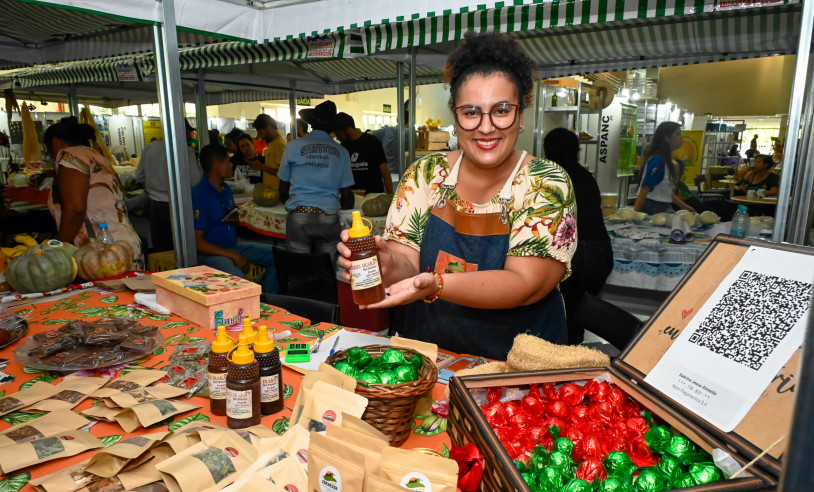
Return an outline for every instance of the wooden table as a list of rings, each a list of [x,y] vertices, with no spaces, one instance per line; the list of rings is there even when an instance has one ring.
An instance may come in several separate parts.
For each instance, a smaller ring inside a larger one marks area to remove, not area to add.
[[[87,376],[96,375],[115,378],[132,369],[160,369],[169,365],[168,359],[177,344],[213,341],[213,332],[175,315],[163,315],[135,306],[132,292],[109,293],[84,291],[58,300],[49,300],[32,305],[23,305],[12,308],[18,314],[27,315],[30,325],[27,336],[62,325],[66,321],[78,318],[93,320],[105,315],[121,315],[128,313],[139,318],[139,322],[159,327],[165,339],[162,345],[151,354],[125,365],[79,373]],[[451,439],[447,433],[446,405],[441,405],[435,410],[429,408],[417,409],[416,424],[410,438],[401,446],[406,449],[428,448],[447,454]],[[135,435],[166,430],[175,423],[174,428],[190,420],[206,420],[226,426],[226,418],[212,415],[209,411],[208,398],[192,397],[187,401],[200,405],[199,409],[172,417],[150,429],[140,428],[131,433],[125,433],[118,424],[99,421],[93,424],[89,431],[96,437],[105,437],[110,444]],[[329,332],[341,329],[338,325],[318,324],[310,325],[309,321],[269,305],[261,304],[261,322],[274,331],[290,330],[296,340],[313,342],[317,330],[304,330],[309,327]],[[18,391],[23,384],[36,380],[55,384],[61,380],[62,374],[20,366],[13,358],[13,351],[24,339],[0,350],[0,357],[10,360],[3,372],[15,376],[15,380],[0,387],[1,396],[6,396]],[[41,477],[90,458],[97,451],[89,451],[75,456],[51,461],[12,473],[0,481],[0,490],[19,490],[11,484],[27,483],[31,477]],[[301,375],[284,366],[283,372],[285,405],[283,411],[262,418],[262,424],[282,434],[288,427],[292,410],[301,382]],[[13,412],[0,418],[0,431],[30,420],[35,414]],[[432,393],[435,400],[444,400],[445,385],[437,384]],[[87,399],[73,409],[80,412],[94,405],[93,399]],[[29,484],[23,490],[34,490]]]
[[[730,199],[736,203],[748,204],[757,205],[777,205],[777,198],[773,197],[761,198],[757,197],[753,199],[750,199],[745,196],[734,196]]]
[[[257,205],[252,201],[248,201],[240,206],[239,215],[239,221],[240,225],[260,234],[281,239],[285,238],[287,211],[285,207],[282,203],[269,207],[262,207]],[[373,234],[383,235],[386,221],[386,216],[370,217],[362,215],[366,218],[370,220],[373,226]],[[351,210],[340,210],[340,221],[345,229],[349,226]]]

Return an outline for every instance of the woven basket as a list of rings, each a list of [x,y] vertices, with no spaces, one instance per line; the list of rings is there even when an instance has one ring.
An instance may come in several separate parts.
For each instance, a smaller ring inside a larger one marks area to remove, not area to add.
[[[357,382],[355,393],[368,398],[368,405],[363,415],[362,419],[376,428],[389,438],[391,446],[399,446],[407,440],[411,431],[411,425],[418,400],[435,386],[438,378],[438,372],[435,363],[425,356],[414,350],[407,348],[384,345],[373,345],[362,347],[374,358],[379,356],[387,350],[396,347],[408,358],[414,354],[418,354],[421,358],[423,363],[417,381],[395,385],[368,383],[364,387]],[[328,358],[327,363],[332,365],[338,362],[347,360],[347,350],[342,350]]]

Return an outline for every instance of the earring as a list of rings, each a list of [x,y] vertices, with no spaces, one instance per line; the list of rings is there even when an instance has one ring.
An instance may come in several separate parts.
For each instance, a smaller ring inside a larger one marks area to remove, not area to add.
[[[457,130],[454,128],[453,127],[452,134],[453,136],[457,136]]]
[[[523,133],[524,131],[524,127],[522,124],[519,129],[519,133]]]

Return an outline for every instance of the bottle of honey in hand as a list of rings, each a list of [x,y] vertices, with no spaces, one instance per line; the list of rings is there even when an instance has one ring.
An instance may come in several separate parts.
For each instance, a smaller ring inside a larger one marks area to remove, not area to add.
[[[278,350],[269,334],[266,326],[260,325],[258,331],[253,349],[259,365],[259,371],[261,383],[261,415],[270,415],[281,411],[283,407],[282,376],[282,368]]]
[[[259,364],[255,359],[254,352],[250,349],[245,335],[240,333],[237,348],[233,351],[229,360],[226,383],[226,406],[227,426],[232,429],[239,429],[259,424],[261,419],[260,405],[261,401],[261,392],[259,372]]]
[[[232,339],[228,337],[224,326],[219,326],[215,342],[212,343],[211,351],[209,356],[208,375],[210,402],[210,410],[215,415],[222,416],[226,416],[226,382],[228,366],[228,353],[232,351],[234,347]]]
[[[385,288],[382,282],[378,256],[378,250],[375,243],[374,237],[371,233],[372,223],[370,228],[365,225],[360,211],[352,211],[352,227],[348,230],[350,239],[345,243],[351,252],[350,258],[351,263],[350,270],[351,277],[350,281],[354,302],[359,305],[365,305],[379,302],[385,298]]]

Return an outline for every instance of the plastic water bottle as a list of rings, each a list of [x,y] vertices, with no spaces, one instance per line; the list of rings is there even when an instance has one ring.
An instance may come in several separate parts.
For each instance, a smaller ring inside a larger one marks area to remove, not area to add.
[[[103,222],[99,224],[99,231],[97,237],[102,243],[111,245],[114,243],[114,239],[108,228],[107,223]]]
[[[733,236],[746,237],[748,234],[750,223],[750,219],[746,205],[739,205],[737,210],[733,216],[731,224],[731,233]]]

